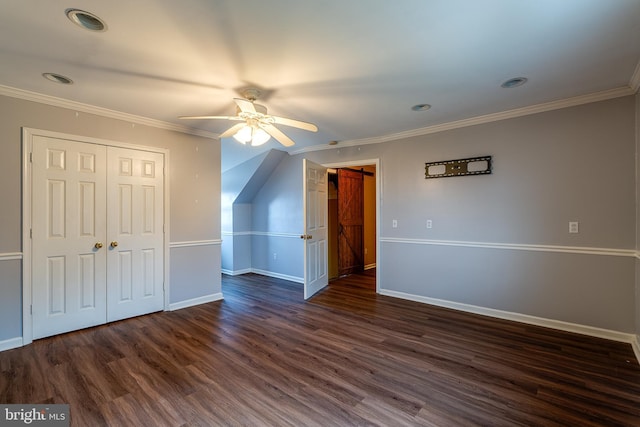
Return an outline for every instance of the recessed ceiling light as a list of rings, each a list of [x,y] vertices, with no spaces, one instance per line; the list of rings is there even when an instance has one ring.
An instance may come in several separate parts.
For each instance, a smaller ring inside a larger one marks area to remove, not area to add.
[[[95,15],[91,13],[82,10],[76,9],[66,9],[65,12],[66,16],[74,23],[79,26],[87,30],[99,32],[106,31],[107,27],[105,22]]]
[[[525,84],[528,80],[526,77],[515,77],[517,78],[512,78],[506,81],[501,84],[501,87],[506,88],[512,88],[520,86]]]
[[[73,80],[65,76],[59,74],[53,73],[43,73],[42,76],[47,79],[53,82],[63,84],[73,84]]]
[[[431,107],[431,105],[427,104],[418,104],[411,107],[411,110],[416,111],[426,111],[430,109]]]

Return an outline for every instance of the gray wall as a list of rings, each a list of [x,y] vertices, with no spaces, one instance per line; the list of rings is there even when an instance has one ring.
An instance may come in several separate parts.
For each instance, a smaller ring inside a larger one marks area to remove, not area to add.
[[[222,175],[222,233],[224,237],[222,247],[222,271],[228,274],[242,274],[254,270],[252,263],[252,242],[254,238],[252,211],[252,203],[257,193],[282,160],[289,156],[284,151],[272,150],[262,153],[236,166],[225,171]]]
[[[636,251],[640,251],[640,92],[635,95],[636,105]],[[635,291],[635,332],[638,339],[638,343],[640,346],[640,259],[637,255],[636,260],[636,277],[635,282],[636,286]]]
[[[252,266],[254,270],[267,273],[296,281],[303,281],[304,277],[303,266],[303,242],[299,237],[303,230],[302,203],[302,158],[298,156],[284,158],[254,198],[252,206],[252,222],[253,228],[258,234],[252,236]]]
[[[21,281],[22,279],[21,260],[0,260],[0,342],[7,339],[21,337],[22,323],[22,294]]]
[[[251,219],[252,205],[249,203],[237,203],[233,205],[233,232],[241,234],[233,237],[233,265],[231,270],[236,271],[245,271],[251,268],[251,234],[252,228]]]
[[[90,114],[4,96],[0,96],[0,144],[2,151],[0,158],[0,201],[0,329],[0,342],[22,336],[22,314],[22,297],[21,260],[2,260],[3,254],[21,253],[21,215],[21,180],[22,174],[21,127],[27,127],[141,145],[170,149],[170,244],[200,241],[220,241],[220,146],[218,141]],[[220,260],[220,245],[196,245],[171,248],[171,282],[170,303],[179,303],[186,299],[194,299],[221,293],[219,268]],[[189,262],[191,258],[209,261],[200,263]]]
[[[285,161],[257,195],[253,205],[254,225],[261,221],[265,231],[302,231],[302,157],[324,164],[379,158],[381,179],[380,254],[381,290],[421,298],[431,298],[629,333],[637,330],[638,319],[635,313],[635,260],[632,254],[636,247],[635,97],[616,99],[386,143],[321,151],[293,156]],[[424,180],[424,162],[493,155],[494,171],[491,175]],[[266,266],[276,273],[302,274],[302,264],[284,266],[272,264]],[[580,221],[580,234],[568,234],[568,221]],[[267,253],[268,243],[255,242],[252,253]],[[289,241],[290,253],[303,252],[299,242]],[[426,219],[433,220],[433,229],[426,229]],[[274,217],[273,212],[287,212],[283,217]],[[398,228],[392,228],[392,219],[398,220]]]

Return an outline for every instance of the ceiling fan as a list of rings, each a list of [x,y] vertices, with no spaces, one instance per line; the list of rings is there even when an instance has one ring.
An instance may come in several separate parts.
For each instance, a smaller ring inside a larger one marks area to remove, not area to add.
[[[261,92],[257,89],[247,89],[243,91],[245,99],[239,98],[234,98],[238,112],[236,116],[180,116],[179,119],[222,119],[241,122],[232,126],[220,135],[221,138],[232,136],[238,141],[244,144],[249,143],[253,146],[261,145],[265,143],[272,137],[286,147],[294,146],[295,142],[274,125],[278,124],[314,132],[318,130],[317,126],[313,124],[301,121],[276,116],[268,115],[266,107],[255,103]]]

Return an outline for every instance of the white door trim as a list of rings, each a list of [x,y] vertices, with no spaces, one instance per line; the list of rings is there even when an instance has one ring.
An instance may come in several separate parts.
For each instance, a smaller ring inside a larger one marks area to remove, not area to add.
[[[90,137],[23,127],[22,132],[22,269],[23,305],[22,346],[29,344],[33,341],[33,325],[31,312],[32,296],[32,279],[31,275],[32,265],[31,223],[32,209],[32,171],[30,159],[34,136],[41,136],[114,147],[118,147],[159,153],[164,156],[164,241],[163,245],[164,259],[164,311],[169,310],[170,283],[169,258],[170,225],[169,210],[170,203],[169,190],[169,157],[169,149],[125,143]]]
[[[383,199],[382,182],[381,178],[382,174],[380,163],[380,158],[375,159],[359,160],[348,161],[336,163],[324,163],[321,165],[330,168],[341,168],[359,166],[375,165],[376,169],[375,177],[376,189],[376,293],[380,293],[380,289],[382,264],[380,260],[380,228],[381,220],[380,216],[381,208],[381,204]]]

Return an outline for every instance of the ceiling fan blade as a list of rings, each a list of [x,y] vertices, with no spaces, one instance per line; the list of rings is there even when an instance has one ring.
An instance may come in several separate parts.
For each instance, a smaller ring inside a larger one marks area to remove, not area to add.
[[[234,98],[235,102],[242,112],[245,112],[256,113],[256,110],[254,105],[251,101],[244,99],[238,98]]]
[[[275,116],[270,116],[274,119],[275,123],[292,127],[298,128],[309,131],[313,132],[317,132],[318,129],[317,126],[311,123],[296,120]]]
[[[268,124],[259,126],[275,139],[283,145],[287,147],[294,146],[295,142],[273,125]]]
[[[223,138],[232,136],[238,131],[246,125],[245,121],[241,123],[238,123],[234,125],[225,131],[220,135],[220,138]]]
[[[182,119],[190,120],[193,119],[215,119],[238,120],[245,120],[237,116],[180,116],[177,118]]]

